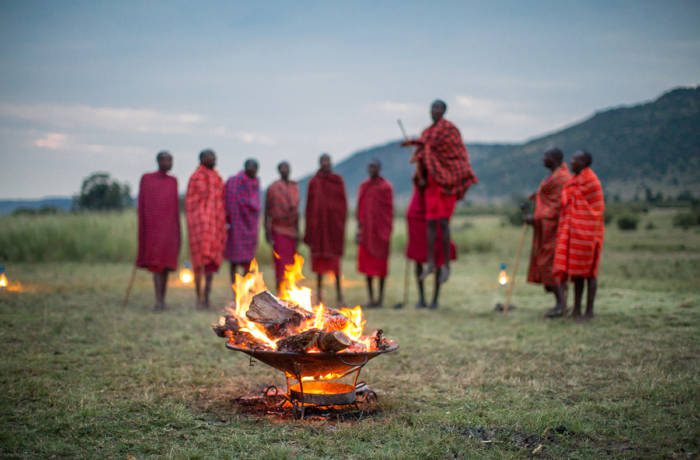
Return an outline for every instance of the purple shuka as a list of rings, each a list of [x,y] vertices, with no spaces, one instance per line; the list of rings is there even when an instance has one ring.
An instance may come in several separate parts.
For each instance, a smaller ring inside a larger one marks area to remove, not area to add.
[[[228,236],[224,255],[226,259],[234,263],[249,263],[254,257],[256,252],[258,240],[258,225],[261,206],[260,203],[259,182],[258,178],[251,178],[246,175],[245,171],[241,171],[227,180],[225,188],[225,198],[226,218],[228,225]]]

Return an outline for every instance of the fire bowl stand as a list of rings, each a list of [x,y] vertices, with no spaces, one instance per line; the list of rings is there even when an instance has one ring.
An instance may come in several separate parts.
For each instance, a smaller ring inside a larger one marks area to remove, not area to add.
[[[355,362],[351,363],[340,360],[351,368],[338,376],[331,379],[313,378],[309,381],[309,376],[304,377],[304,365],[296,360],[293,364],[293,373],[284,372],[286,384],[286,392],[282,393],[278,387],[271,385],[264,390],[263,394],[264,398],[282,397],[284,402],[289,402],[292,406],[293,413],[296,418],[304,419],[306,408],[310,406],[317,407],[354,406],[356,410],[361,410],[360,404],[377,400],[377,394],[363,382],[358,380],[362,369],[369,360],[368,356],[360,363]],[[338,381],[352,374],[353,384],[339,383]],[[253,357],[249,357],[252,365]]]

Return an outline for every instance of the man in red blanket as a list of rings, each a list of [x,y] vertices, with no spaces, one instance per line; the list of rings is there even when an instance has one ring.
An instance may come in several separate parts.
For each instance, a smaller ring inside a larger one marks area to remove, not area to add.
[[[227,241],[224,256],[230,263],[230,274],[231,284],[234,284],[237,266],[241,266],[244,274],[248,272],[250,264],[254,257],[257,249],[260,208],[260,190],[259,181],[257,177],[258,165],[257,160],[249,159],[244,162],[244,169],[227,180],[225,187],[225,200],[226,220],[228,228]]]
[[[299,236],[298,224],[299,220],[298,208],[299,204],[299,189],[297,183],[289,179],[290,173],[290,165],[285,161],[278,165],[280,179],[271,184],[266,192],[265,215],[265,234],[267,242],[272,246],[278,292],[284,277],[285,266],[293,264]]]
[[[456,126],[444,118],[447,107],[444,101],[436,100],[431,104],[431,117],[434,123],[424,130],[420,139],[403,141],[402,146],[418,146],[410,162],[417,163],[417,179],[419,187],[424,188],[424,194],[428,227],[428,259],[421,275],[422,280],[437,270],[434,256],[437,228],[440,228],[444,237],[442,249],[445,263],[438,272],[439,283],[444,283],[449,278],[450,270],[449,265],[450,237],[449,220],[454,212],[456,201],[461,200],[470,186],[479,182],[470,165],[468,153],[459,131]]]
[[[341,287],[341,273],[340,262],[344,251],[345,233],[345,227],[347,212],[347,202],[343,178],[332,172],[330,155],[324,153],[320,158],[320,168],[310,181],[308,187],[306,206],[305,233],[304,242],[309,246],[312,259],[312,269],[317,275],[317,302],[322,302],[322,278],[324,273],[333,273],[335,277],[337,299],[339,306],[344,303]]]
[[[592,157],[588,152],[578,151],[572,158],[571,165],[574,175],[563,187],[561,199],[561,208],[554,261],[554,274],[562,283],[572,278],[575,295],[574,309],[572,315],[575,319],[588,320],[593,317],[594,304],[597,288],[597,278],[604,237],[604,211],[605,207],[603,191],[599,179],[590,167],[592,163]],[[587,305],[585,317],[581,318],[581,305],[585,281],[587,285]]]
[[[181,239],[179,216],[178,187],[176,178],[168,174],[172,167],[173,159],[169,152],[163,151],[157,154],[158,171],[144,174],[140,181],[138,199],[138,255],[136,263],[138,267],[145,268],[152,272],[156,299],[154,310],[160,311],[166,308],[165,299],[168,275],[169,271],[176,270]]]
[[[534,214],[527,217],[526,222],[533,226],[533,237],[528,276],[528,282],[544,285],[545,291],[554,293],[556,305],[546,313],[547,317],[560,317],[566,315],[566,284],[560,284],[552,273],[561,203],[561,192],[565,184],[571,177],[569,170],[563,159],[563,152],[557,148],[546,150],[543,157],[543,165],[551,171],[550,175],[542,180],[536,193],[529,198],[535,201],[535,209]]]
[[[425,198],[422,190],[414,182],[413,193],[406,214],[408,240],[406,250],[406,257],[416,263],[415,271],[419,297],[416,308],[426,308],[424,289],[424,280],[421,276],[423,271],[423,264],[428,260],[428,250],[427,237],[428,227],[426,217]],[[442,229],[437,227],[433,256],[436,267],[440,268],[445,264],[445,258],[443,251],[443,238]],[[434,309],[438,308],[439,302],[440,283],[438,273],[436,273],[433,295],[430,308]],[[449,260],[455,260],[457,255],[455,243],[449,240]]]
[[[356,240],[358,244],[358,271],[366,275],[367,286],[369,297],[369,307],[383,307],[385,279],[388,271],[388,261],[393,220],[393,191],[391,183],[380,176],[381,164],[378,160],[374,159],[368,165],[368,172],[369,178],[362,183],[359,188],[356,214],[358,225]],[[379,298],[374,301],[373,282],[373,277],[378,277]]]
[[[217,272],[222,261],[224,247],[226,239],[223,180],[214,168],[216,163],[216,156],[213,151],[208,149],[200,152],[200,164],[190,178],[185,198],[185,204],[191,260],[195,275],[195,285],[198,308],[208,308],[213,274]],[[203,292],[201,283],[204,276],[205,284]]]

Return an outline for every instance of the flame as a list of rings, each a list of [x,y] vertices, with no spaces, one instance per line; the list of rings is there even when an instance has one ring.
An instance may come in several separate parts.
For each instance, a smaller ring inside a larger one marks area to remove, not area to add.
[[[191,269],[187,268],[182,268],[179,273],[179,280],[184,284],[191,284],[194,278],[194,275]]]
[[[505,286],[508,282],[508,278],[506,270],[502,270],[499,272],[498,281],[501,286]]]
[[[0,273],[0,288],[7,288],[9,283],[6,275],[3,271],[3,273]]]
[[[355,344],[350,349],[370,349],[373,341],[372,337],[363,336],[365,321],[361,307],[335,309],[329,308],[321,303],[317,305],[312,305],[312,289],[300,285],[304,277],[302,272],[304,260],[301,255],[295,254],[293,263],[286,266],[283,280],[280,284],[278,296],[280,300],[285,301],[309,313],[310,319],[304,321],[296,328],[289,332],[294,335],[310,329],[330,331],[339,330],[348,336]],[[242,276],[236,273],[234,280],[233,289],[235,296],[235,302],[229,307],[228,312],[238,320],[240,331],[248,332],[259,344],[276,351],[278,337],[270,336],[263,325],[249,320],[246,314],[254,296],[267,290],[262,273],[256,260],[253,260],[248,273]],[[338,315],[344,316],[346,320],[338,321]],[[308,352],[321,352],[316,348],[312,348]],[[231,336],[230,340],[235,341],[235,337]],[[218,322],[223,325],[223,318]]]

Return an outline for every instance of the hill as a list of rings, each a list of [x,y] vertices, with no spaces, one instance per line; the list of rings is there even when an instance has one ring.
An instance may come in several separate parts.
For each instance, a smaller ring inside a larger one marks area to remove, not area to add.
[[[700,188],[700,87],[673,89],[653,101],[632,106],[613,108],[598,112],[586,120],[556,132],[518,144],[467,144],[473,166],[481,182],[469,192],[468,198],[475,201],[496,200],[531,193],[546,173],[541,164],[542,152],[555,145],[563,150],[567,158],[576,150],[585,149],[594,155],[594,168],[603,182],[607,193],[629,199],[648,188],[668,194],[690,189],[695,195]],[[362,150],[335,165],[335,170],[345,178],[349,194],[354,199],[359,184],[366,176],[366,164],[372,158],[379,158],[383,164],[383,173],[394,185],[396,195],[400,203],[405,203],[410,195],[412,166],[408,164],[409,151],[400,147],[398,141]],[[299,182],[305,191],[309,177]]]
[[[0,215],[11,213],[17,209],[25,209],[38,210],[44,208],[55,208],[55,209],[68,211],[72,208],[73,200],[69,197],[48,197],[39,199],[0,200]]]

